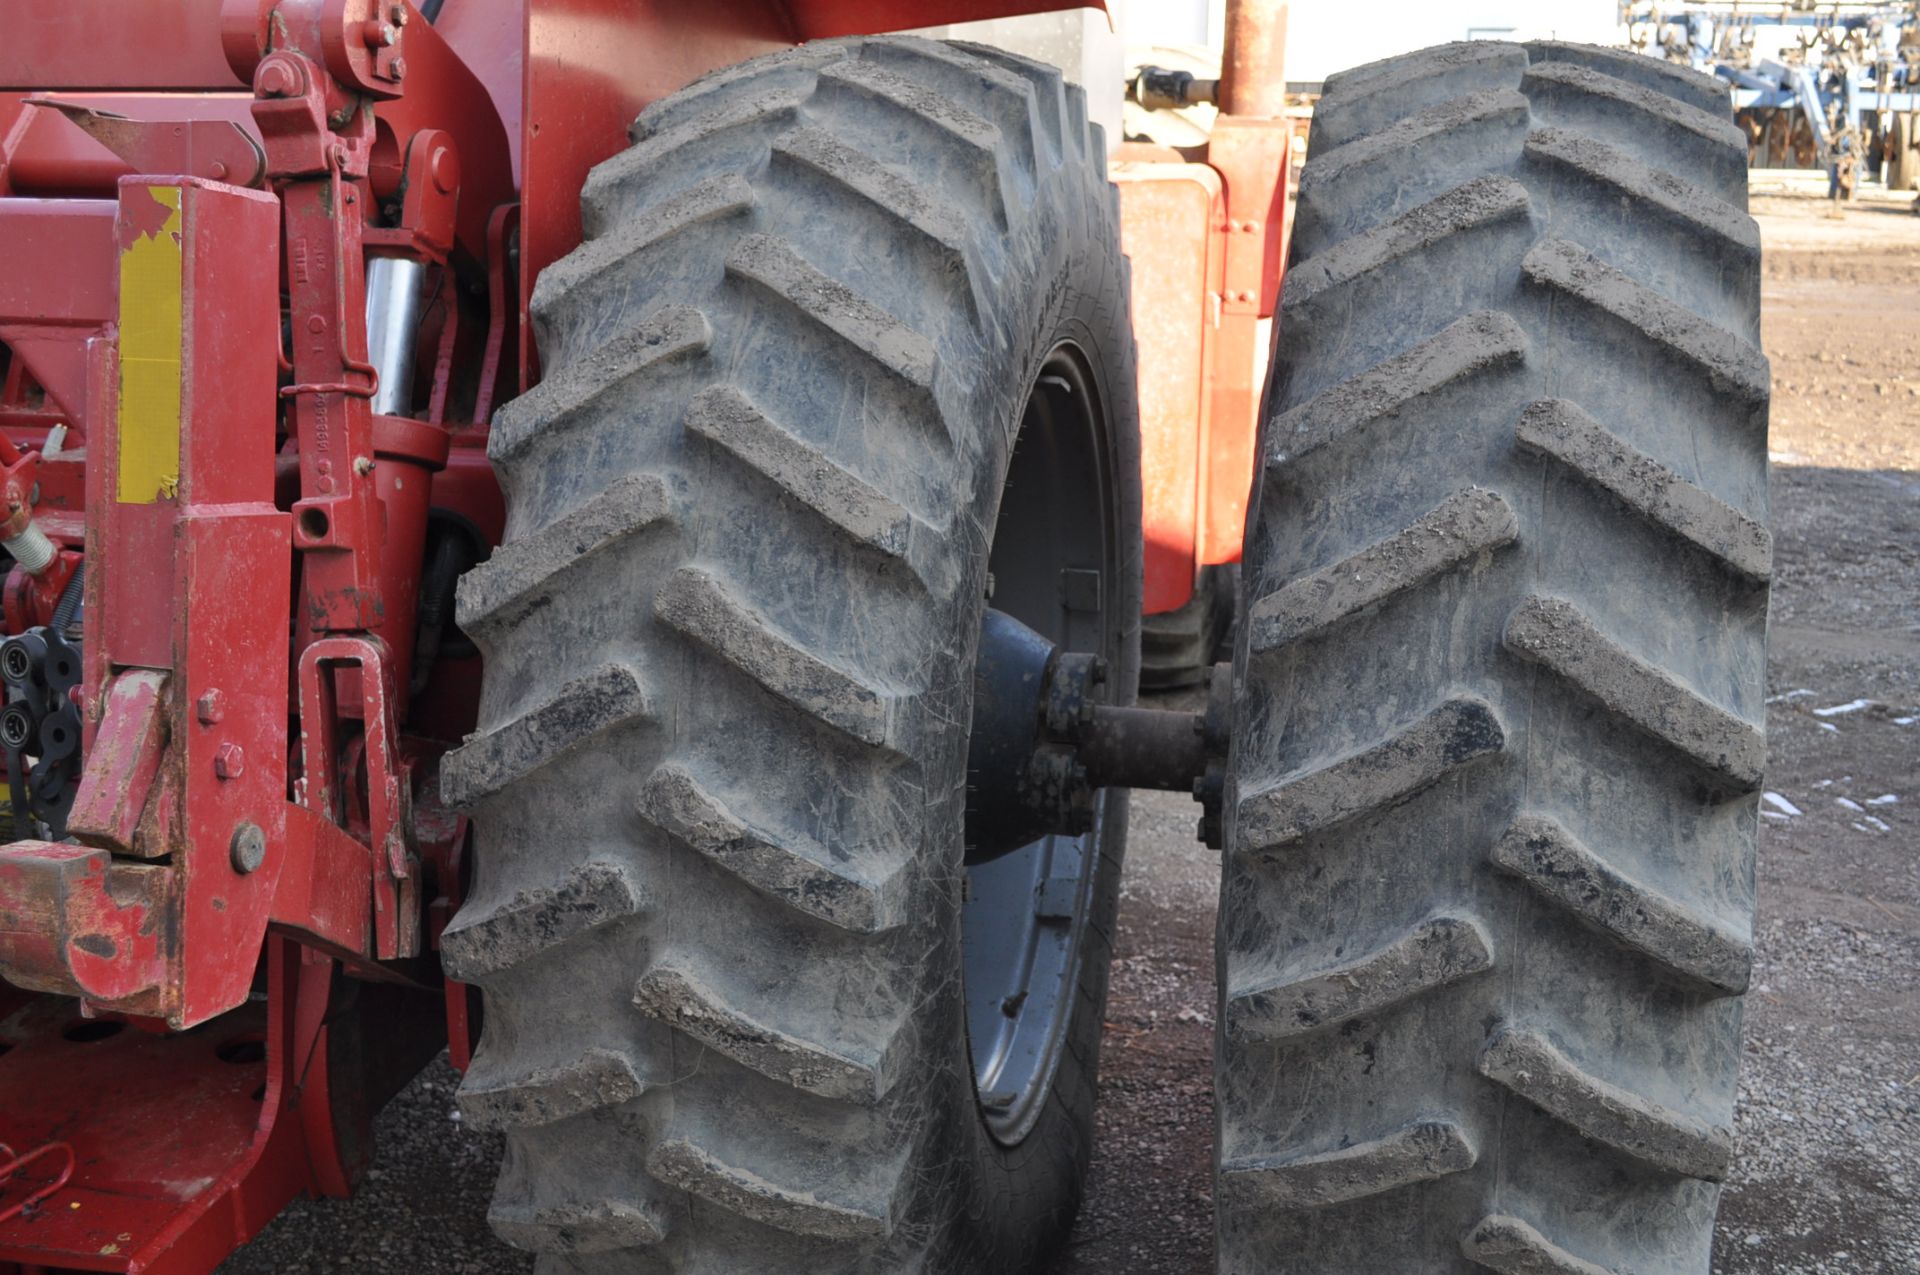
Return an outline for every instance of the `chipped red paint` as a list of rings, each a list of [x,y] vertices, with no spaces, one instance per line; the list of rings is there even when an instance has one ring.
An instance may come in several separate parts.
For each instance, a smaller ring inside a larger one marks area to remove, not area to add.
[[[132,188],[129,196],[123,199],[116,230],[116,246],[123,251],[130,249],[138,239],[151,239],[161,234],[174,209],[154,194],[151,186],[140,185]]]
[[[171,932],[173,874],[163,868],[117,862],[109,852],[85,846],[19,840],[0,849],[0,974],[23,989],[79,996],[102,1009],[152,1016],[159,1011]]]
[[[69,834],[82,842],[126,857],[150,857],[150,847],[137,839],[139,822],[160,774],[167,741],[168,704],[165,697],[166,676],[156,670],[129,670],[114,680],[99,714],[90,755],[95,762],[85,773],[68,824]]]

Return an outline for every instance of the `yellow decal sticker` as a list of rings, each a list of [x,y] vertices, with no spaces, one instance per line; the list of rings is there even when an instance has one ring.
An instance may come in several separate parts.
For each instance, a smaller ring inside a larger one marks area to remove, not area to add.
[[[148,504],[176,495],[180,466],[182,338],[182,193],[179,187],[152,186],[144,192],[166,210],[155,233],[141,226],[119,253],[120,344],[116,499],[121,503]],[[129,199],[141,199],[140,193],[129,192]]]

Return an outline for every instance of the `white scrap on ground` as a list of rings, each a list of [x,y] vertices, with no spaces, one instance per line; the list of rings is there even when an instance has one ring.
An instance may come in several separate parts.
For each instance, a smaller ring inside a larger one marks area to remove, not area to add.
[[[1836,803],[1853,812],[1859,813],[1864,811],[1864,807],[1858,802],[1846,797],[1836,798]]]
[[[1882,832],[1891,832],[1891,827],[1886,822],[1874,816],[1870,815],[1866,817],[1866,822],[1870,824]]]
[[[1899,800],[1897,795],[1889,793],[1868,799],[1866,805],[1875,806],[1896,804]]]
[[[1765,702],[1769,704],[1783,702],[1815,695],[1817,692],[1811,689],[1801,688],[1770,697]]]
[[[1861,698],[1845,704],[1813,709],[1813,714],[1817,717],[1825,718],[1849,714],[1872,706],[1876,702],[1870,699]]]
[[[1798,816],[1803,813],[1796,805],[1777,792],[1768,791],[1763,793],[1763,800],[1787,817]]]

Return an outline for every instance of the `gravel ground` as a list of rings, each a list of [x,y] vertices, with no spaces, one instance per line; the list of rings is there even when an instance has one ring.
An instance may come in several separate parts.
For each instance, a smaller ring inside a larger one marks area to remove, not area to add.
[[[1722,1208],[1716,1269],[1724,1275],[1870,1274],[1920,1271],[1920,828],[1920,333],[1914,298],[1920,279],[1920,224],[1902,201],[1870,200],[1834,219],[1800,182],[1756,187],[1755,207],[1767,246],[1766,339],[1776,381],[1773,431],[1778,576],[1772,616],[1769,802],[1762,843],[1756,968],[1738,1121],[1739,1159]]]
[[[1770,798],[1761,844],[1757,969],[1749,1009],[1736,1171],[1722,1203],[1716,1275],[1892,1275],[1920,1271],[1920,783],[1920,310],[1920,221],[1892,201],[1870,199],[1834,219],[1806,179],[1758,182],[1755,202],[1766,243],[1767,346],[1777,378],[1773,428],[1778,572],[1773,617]],[[1057,1275],[1181,1275],[1211,1271],[1210,1062],[1216,857],[1191,841],[1194,806],[1167,793],[1138,796],[1106,1037],[1099,1139],[1088,1201]],[[332,1270],[485,1273],[528,1271],[530,1262],[491,1239],[482,1217],[500,1152],[497,1140],[464,1131],[453,1112],[454,1072],[440,1062],[409,1087],[380,1118],[374,1175],[351,1202],[298,1202],[223,1269],[235,1275]]]

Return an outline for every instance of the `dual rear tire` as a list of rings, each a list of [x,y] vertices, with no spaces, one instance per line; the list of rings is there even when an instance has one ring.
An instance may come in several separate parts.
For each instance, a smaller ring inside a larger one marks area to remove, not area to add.
[[[1067,647],[1105,654],[1122,700],[1138,675],[1139,499],[1126,276],[1100,134],[1056,71],[988,49],[879,38],[807,46],[721,72],[650,108],[584,193],[585,244],[544,274],[532,302],[547,380],[499,414],[490,447],[510,501],[507,543],[462,583],[460,621],[488,655],[479,733],[446,762],[445,789],[477,813],[478,881],[444,941],[449,972],[486,990],[487,1028],[461,1096],[469,1121],[508,1134],[493,1225],[556,1269],[587,1271],[1008,1271],[1040,1268],[1069,1229],[1087,1166],[1107,960],[1125,833],[1125,794],[1103,797],[1095,830],[965,870],[966,760],[973,652],[987,600]],[[1768,553],[1756,237],[1744,212],[1745,144],[1709,84],[1651,61],[1567,46],[1466,44],[1362,68],[1328,82],[1306,171],[1242,576],[1220,933],[1218,1257],[1223,1272],[1706,1272],[1717,1180],[1725,1175],[1750,927]]]

